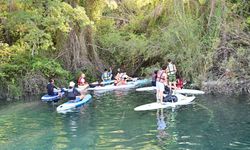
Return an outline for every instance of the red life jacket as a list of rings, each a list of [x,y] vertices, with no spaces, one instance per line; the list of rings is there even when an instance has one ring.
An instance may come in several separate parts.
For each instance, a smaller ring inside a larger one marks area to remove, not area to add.
[[[156,81],[163,83],[165,83],[165,80],[166,74],[165,70],[161,70],[157,72],[157,76]]]
[[[176,87],[182,89],[183,87],[183,80],[181,79],[177,79],[177,82]]]

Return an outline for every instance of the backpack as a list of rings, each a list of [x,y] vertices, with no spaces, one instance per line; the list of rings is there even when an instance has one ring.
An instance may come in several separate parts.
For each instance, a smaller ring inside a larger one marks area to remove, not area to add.
[[[162,92],[168,96],[163,97],[163,102],[177,102],[178,100],[178,98],[174,95],[172,95],[173,91],[169,89],[171,88],[167,87],[169,86],[165,86],[165,90],[166,91]]]

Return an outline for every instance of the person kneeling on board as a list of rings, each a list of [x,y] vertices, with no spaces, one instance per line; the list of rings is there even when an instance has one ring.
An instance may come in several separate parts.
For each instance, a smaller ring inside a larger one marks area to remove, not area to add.
[[[170,89],[168,86],[165,86],[165,91],[163,92],[166,96],[163,97],[163,102],[177,102],[178,100],[177,96],[171,94],[174,92],[171,90]]]
[[[72,80],[69,84],[69,88],[66,93],[66,98],[67,96],[68,100],[74,100],[79,101],[83,99],[85,95],[84,94],[79,92],[75,87],[75,84]]]

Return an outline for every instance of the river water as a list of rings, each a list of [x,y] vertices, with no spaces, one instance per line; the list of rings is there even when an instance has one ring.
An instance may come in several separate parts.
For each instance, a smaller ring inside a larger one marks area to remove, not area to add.
[[[155,95],[151,92],[137,92],[133,90],[129,91],[115,91],[98,94],[93,93],[93,97],[90,103],[75,112],[64,114],[60,114],[56,112],[56,108],[62,101],[54,105],[46,103],[40,101],[40,97],[34,97],[26,100],[15,102],[0,102],[0,150],[24,150],[31,149],[40,150],[59,149],[88,150],[133,149],[143,149],[150,150],[165,149],[174,150],[179,149],[202,150],[211,150],[250,149],[250,97],[245,95],[237,96],[221,96],[205,95],[197,96],[194,103],[174,109],[166,109],[136,112],[132,109],[137,106],[155,101]]]

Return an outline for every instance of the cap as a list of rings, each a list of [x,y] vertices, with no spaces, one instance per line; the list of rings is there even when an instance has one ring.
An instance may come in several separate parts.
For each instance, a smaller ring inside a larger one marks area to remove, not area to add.
[[[70,87],[74,87],[75,85],[75,84],[72,80],[69,84]]]

